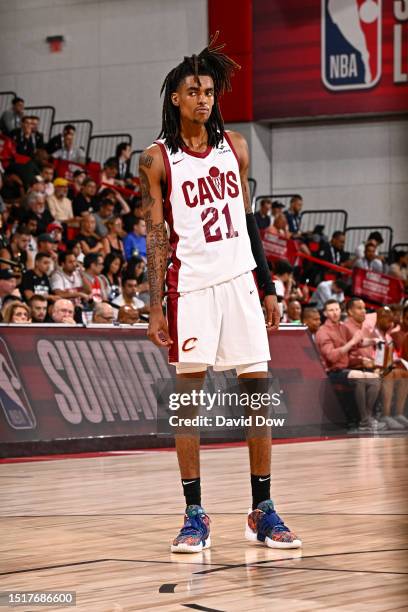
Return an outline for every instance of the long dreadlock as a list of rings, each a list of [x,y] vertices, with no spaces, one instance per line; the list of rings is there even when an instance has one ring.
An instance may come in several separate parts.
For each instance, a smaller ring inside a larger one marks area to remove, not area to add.
[[[208,137],[208,144],[213,147],[217,147],[222,142],[224,134],[224,124],[219,105],[219,98],[225,91],[231,91],[231,77],[235,69],[240,69],[239,65],[221,51],[226,44],[215,45],[218,38],[218,30],[210,40],[210,44],[197,55],[193,54],[190,58],[185,56],[183,61],[168,73],[161,88],[160,95],[164,92],[164,96],[162,116],[162,129],[159,137],[162,137],[173,154],[184,145],[180,133],[180,117],[179,108],[172,103],[171,96],[177,89],[181,81],[188,76],[193,75],[201,87],[199,76],[210,76],[214,83],[214,105],[206,126]]]

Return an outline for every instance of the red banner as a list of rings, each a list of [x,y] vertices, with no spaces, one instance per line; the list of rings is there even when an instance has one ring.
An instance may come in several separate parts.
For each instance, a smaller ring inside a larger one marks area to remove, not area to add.
[[[404,296],[404,287],[401,281],[388,275],[382,274],[367,270],[356,268],[353,270],[352,289],[353,295],[363,297],[369,300],[383,305],[395,303],[399,303]]]
[[[261,232],[261,236],[265,254],[268,260],[283,259],[287,259],[292,265],[295,261],[297,254],[296,244],[294,240],[289,240],[279,235],[273,234],[267,231]]]
[[[301,117],[408,112],[408,2],[401,0],[389,1],[381,0],[294,0],[259,0],[253,3],[254,11],[254,81],[254,120],[268,120]]]
[[[70,181],[72,181],[74,172],[78,170],[83,170],[99,185],[100,179],[101,168],[99,162],[92,162],[85,164],[75,162],[59,159],[54,159],[54,166],[56,170],[57,175]]]

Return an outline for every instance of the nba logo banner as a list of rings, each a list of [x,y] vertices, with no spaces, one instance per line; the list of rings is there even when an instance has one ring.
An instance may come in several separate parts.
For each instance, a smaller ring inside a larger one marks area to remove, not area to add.
[[[342,90],[367,89],[372,87],[378,83],[381,76],[382,20],[382,0],[322,0],[322,26],[321,30],[322,62],[322,80],[326,87],[333,91]]]
[[[16,429],[34,429],[36,426],[36,420],[16,368],[6,344],[3,339],[0,339],[0,410],[11,428]]]

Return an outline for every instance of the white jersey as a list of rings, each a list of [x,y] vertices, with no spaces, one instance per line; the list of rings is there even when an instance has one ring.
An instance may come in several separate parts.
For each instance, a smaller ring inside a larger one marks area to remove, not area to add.
[[[156,141],[162,151],[167,177],[167,192],[164,204],[164,217],[170,228],[170,242],[172,249],[172,260],[167,273],[167,288],[169,294],[200,290],[232,279],[255,268],[256,264],[252,254],[246,223],[246,218],[238,162],[229,137],[226,133],[223,142],[216,148],[208,147],[204,153],[198,153],[186,148],[180,149],[175,153],[171,153],[162,140]]]

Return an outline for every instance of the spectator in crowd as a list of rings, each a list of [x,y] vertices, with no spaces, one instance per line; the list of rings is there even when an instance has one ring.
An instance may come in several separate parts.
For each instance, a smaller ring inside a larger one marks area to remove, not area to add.
[[[38,218],[33,212],[29,212],[29,213],[25,215],[25,226],[27,230],[30,234],[30,239],[28,249],[34,258],[37,249],[37,239],[36,237],[38,233]]]
[[[143,301],[146,305],[150,305],[150,298],[148,278],[145,259],[139,257],[133,257],[127,265],[126,271],[126,275],[131,277],[135,277],[138,283],[138,298]]]
[[[22,279],[21,288],[22,293],[25,300],[29,301],[34,294],[46,296],[49,301],[53,301],[53,296],[51,296],[51,288],[48,276],[48,274],[52,261],[48,253],[38,252],[35,257],[34,269],[26,271],[23,275]]]
[[[383,264],[376,254],[376,250],[377,248],[375,242],[371,241],[366,243],[364,251],[364,257],[356,259],[354,263],[353,267],[368,270],[379,273],[383,273]]]
[[[77,237],[77,239],[81,246],[82,251],[85,256],[89,254],[96,253],[103,253],[103,247],[102,242],[99,236],[95,233],[96,226],[96,222],[95,218],[93,214],[89,214],[81,219],[80,226],[80,232]]]
[[[95,181],[92,178],[86,177],[83,182],[80,193],[76,195],[73,201],[73,212],[76,217],[83,216],[93,212],[97,209],[97,201],[96,196],[97,186]]]
[[[386,424],[388,429],[395,430],[402,430],[408,428],[408,420],[404,414],[406,402],[408,395],[408,372],[404,364],[399,361],[397,353],[395,351],[395,345],[391,333],[393,326],[393,314],[390,308],[386,306],[381,308],[377,312],[377,323],[374,331],[374,335],[377,341],[377,346],[375,360],[376,364],[381,368],[383,375],[382,393],[383,413],[382,421]],[[393,394],[395,393],[395,415],[391,417]]]
[[[136,309],[132,306],[124,305],[119,308],[117,317],[117,321],[121,324],[133,325],[139,322],[142,322],[140,318],[140,311]]]
[[[68,180],[59,177],[54,180],[54,194],[47,197],[47,202],[50,213],[54,219],[62,223],[72,223],[74,219],[72,204],[71,200],[67,197],[68,189]]]
[[[133,225],[133,230],[125,237],[124,241],[124,245],[126,260],[128,261],[134,256],[140,256],[146,260],[147,256],[146,249],[146,224],[144,220],[140,218],[136,218]]]
[[[271,210],[272,215],[272,219],[281,214],[283,214],[283,210],[285,207],[283,203],[277,200],[276,200],[272,202],[272,212]]]
[[[48,163],[48,155],[46,151],[42,149],[38,149],[35,153],[34,158],[25,163],[19,163],[15,162],[10,164],[6,169],[5,182],[5,187],[3,191],[4,197],[10,200],[23,197],[35,177],[41,174],[41,171],[44,164]]]
[[[281,317],[283,314],[284,306],[284,302],[288,299],[290,294],[293,281],[293,268],[290,263],[286,260],[278,260],[275,265],[275,273],[273,279],[278,300],[279,304],[282,304],[282,308]]]
[[[377,256],[379,255],[378,250],[379,246],[384,242],[383,238],[380,232],[374,231],[369,234],[367,241],[360,243],[356,249],[356,258],[363,259],[365,255],[365,248],[368,242],[375,244],[375,255]]]
[[[389,307],[391,310],[393,314],[393,327],[392,332],[398,332],[401,326],[403,309],[403,305],[399,303],[395,303],[397,304],[390,304]]]
[[[327,301],[324,307],[325,322],[316,333],[316,342],[330,379],[335,383],[352,384],[353,386],[360,417],[359,433],[369,433],[386,429],[386,424],[377,422],[374,418],[374,410],[380,390],[379,376],[374,373],[351,369],[349,354],[352,349],[362,342],[363,332],[359,328],[353,335],[341,320],[341,311],[339,303],[333,299]]]
[[[135,309],[141,314],[148,313],[150,308],[144,304],[144,302],[137,297],[138,291],[139,291],[137,279],[133,277],[126,276],[122,282],[122,293],[116,298],[112,302],[112,304],[119,307],[124,306],[129,306]]]
[[[88,253],[84,259],[84,266],[85,270],[83,274],[84,291],[90,294],[94,302],[96,303],[108,300],[109,290],[108,283],[101,273],[103,268],[103,258],[101,254],[95,253]]]
[[[130,169],[131,145],[125,142],[121,142],[123,143],[118,144],[116,148],[115,158],[117,163],[118,172],[117,175],[117,179],[123,182],[124,184],[133,178]]]
[[[346,283],[340,279],[335,280],[331,280],[325,281],[320,282],[315,291],[310,301],[315,304],[317,309],[320,311],[322,311],[326,302],[332,299],[336,300],[339,304],[343,304],[344,300],[344,292],[347,287]]]
[[[287,323],[297,324],[301,324],[301,319],[302,309],[301,305],[299,301],[295,299],[290,299],[287,304],[286,319]]]
[[[303,206],[303,200],[301,196],[297,194],[292,197],[290,201],[290,205],[288,210],[284,212],[288,223],[289,230],[292,236],[295,237],[299,236],[300,234],[301,211]]]
[[[271,223],[271,218],[272,204],[271,199],[265,198],[261,200],[259,210],[255,214],[255,219],[259,230],[263,230],[268,228]]]
[[[64,127],[62,139],[58,140],[51,139],[49,146],[51,143],[51,148],[60,145],[57,149],[52,152],[52,156],[56,159],[60,159],[78,163],[85,163],[85,153],[82,147],[75,147],[75,138],[76,130],[75,126],[69,124]]]
[[[28,198],[27,202],[28,208],[27,212],[23,216],[23,221],[28,221],[29,213],[33,212],[37,220],[37,231],[40,235],[46,232],[46,226],[53,221],[53,217],[47,208],[44,194],[40,193],[32,192]]]
[[[60,324],[72,325],[76,325],[74,318],[74,305],[70,300],[62,298],[58,298],[53,305],[51,312],[51,316],[52,322]]]
[[[68,197],[72,202],[76,196],[80,193],[84,182],[87,177],[86,171],[82,169],[76,169],[73,174],[73,179],[69,186],[68,191]]]
[[[31,115],[30,117],[32,129],[32,138],[34,142],[35,146],[35,149],[42,148],[44,148],[44,138],[43,133],[39,132],[40,120],[38,116]]]
[[[37,243],[38,252],[41,252],[45,254],[49,257],[51,261],[50,266],[48,271],[48,275],[51,275],[57,267],[58,262],[58,258],[57,245],[56,241],[50,233],[44,233],[38,236]]]
[[[110,253],[118,255],[125,257],[125,253],[123,243],[121,237],[123,234],[123,230],[122,221],[120,217],[113,217],[107,221],[106,226],[107,230],[108,230],[106,235],[102,241],[103,249],[103,253],[105,256]]]
[[[30,308],[32,320],[32,323],[45,323],[47,316],[47,312],[48,302],[46,296],[33,294],[31,298],[29,299],[28,304]]]
[[[329,263],[345,267],[351,267],[352,263],[352,260],[349,253],[344,250],[345,246],[345,233],[342,231],[335,231],[332,236],[330,242],[324,241],[320,243],[321,248],[320,249],[317,256],[321,259]]]
[[[283,238],[288,239],[291,237],[291,233],[289,232],[288,225],[286,218],[284,214],[278,214],[273,217],[273,223],[268,227],[266,231],[271,234],[280,236]]]
[[[408,251],[403,251],[401,250],[394,253],[394,263],[391,264],[389,268],[388,274],[404,282],[405,287],[408,288]]]
[[[114,311],[111,305],[105,302],[100,303],[96,304],[93,313],[92,319],[92,323],[99,324],[113,324],[114,318]]]
[[[46,198],[50,197],[50,196],[54,195],[54,186],[53,182],[54,172],[54,168],[52,164],[46,162],[42,167],[40,175],[44,182],[44,191]]]
[[[3,112],[0,119],[0,131],[9,136],[13,130],[19,129],[21,126],[22,120],[24,113],[24,108],[25,104],[23,99],[19,97],[13,97],[12,104],[10,109]]]
[[[356,345],[350,350],[349,361],[350,366],[356,369],[374,370],[375,366],[374,356],[375,354],[374,348],[376,343],[372,336],[372,331],[368,326],[364,326],[366,315],[366,310],[365,303],[360,297],[352,297],[348,302],[346,307],[347,313],[347,317],[344,324],[353,336],[360,329],[362,337],[360,343]]]
[[[14,301],[8,301],[2,310],[2,317],[4,323],[22,324],[26,324],[31,322],[31,315],[29,307],[23,303],[19,299]]]
[[[54,241],[55,245],[54,248],[57,255],[61,252],[65,252],[67,250],[67,246],[63,238],[63,225],[58,221],[54,221],[47,226],[47,234],[49,234]]]
[[[20,128],[18,128],[11,133],[12,137],[15,142],[16,148],[16,152],[20,155],[29,157],[33,157],[36,150],[36,146],[35,141],[32,136],[32,125],[31,120],[28,116],[24,116],[22,120],[22,124]]]
[[[120,295],[122,289],[121,274],[123,263],[123,257],[114,253],[109,253],[104,260],[104,265],[102,273],[107,283],[109,292],[108,301],[111,302]]]
[[[89,293],[85,291],[81,274],[80,274],[76,257],[74,253],[68,251],[59,253],[58,260],[60,268],[54,272],[50,279],[50,282],[53,293],[57,296],[72,300],[75,305],[80,305],[81,300],[88,301],[90,297]]]
[[[4,298],[7,296],[12,295],[16,297],[21,297],[20,292],[17,288],[16,280],[17,276],[10,267],[5,269],[0,269],[0,308],[3,304]]]
[[[391,334],[392,339],[394,343],[396,351],[403,359],[407,360],[408,356],[406,355],[404,349],[404,347],[406,344],[408,349],[408,304],[402,308],[402,319],[400,325],[394,328]],[[394,321],[395,324],[395,318]]]
[[[113,187],[117,184],[116,179],[118,172],[118,167],[116,159],[112,157],[105,161],[101,176],[101,189],[102,189],[109,185]]]
[[[98,195],[99,201],[109,199],[113,202],[114,206],[114,214],[123,216],[130,214],[130,207],[126,201],[119,192],[118,190],[112,187],[104,187],[100,189]]]
[[[106,224],[108,220],[112,219],[114,215],[115,203],[109,198],[105,198],[101,201],[98,212],[94,214],[96,222],[96,232],[100,237],[104,238],[108,232]]]
[[[306,325],[315,343],[316,340],[316,334],[319,329],[321,325],[321,321],[320,314],[317,308],[311,307],[307,307],[303,310],[302,317],[302,321],[304,325]]]
[[[24,270],[34,268],[34,261],[32,253],[29,250],[29,246],[31,237],[29,229],[26,225],[19,225],[16,229],[15,233],[12,235],[8,249],[10,255],[10,259],[19,264],[19,266]],[[0,257],[6,256],[0,250]]]

